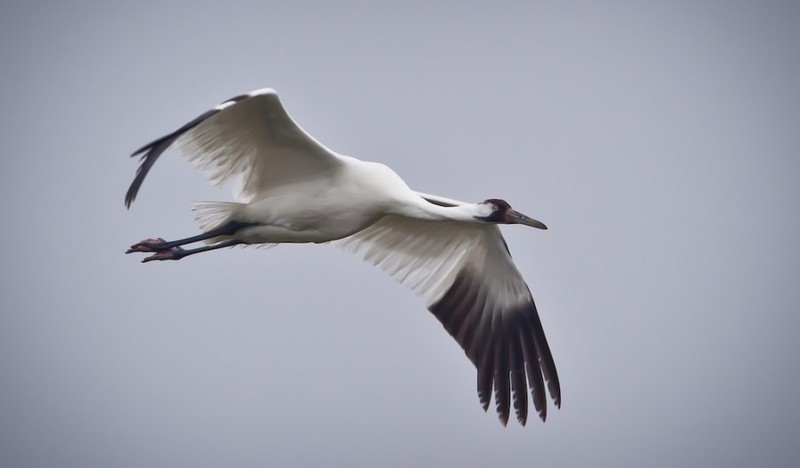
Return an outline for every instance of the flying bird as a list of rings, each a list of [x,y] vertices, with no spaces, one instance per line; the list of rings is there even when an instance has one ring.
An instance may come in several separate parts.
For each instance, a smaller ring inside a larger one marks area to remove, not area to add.
[[[531,292],[513,262],[498,224],[517,224],[545,230],[546,225],[511,208],[504,200],[491,198],[479,203],[467,203],[414,191],[385,164],[364,161],[333,152],[305,132],[287,113],[274,90],[262,89],[228,99],[173,132],[138,149],[131,157],[141,156],[141,163],[124,199],[129,209],[150,169],[165,150],[174,145],[216,185],[238,178],[237,202],[201,202],[192,208],[203,233],[175,241],[153,238],[132,245],[126,253],[142,252],[152,254],[141,261],[178,260],[194,254],[239,245],[272,245],[282,243],[331,243],[366,259],[423,297],[428,308],[463,349],[477,369],[477,391],[482,408],[487,411],[493,395],[500,422],[507,425],[512,405],[517,419],[524,426],[528,415],[528,393],[541,420],[547,419],[547,391],[559,409],[561,401],[558,375]],[[183,247],[198,242],[205,243],[193,248]]]

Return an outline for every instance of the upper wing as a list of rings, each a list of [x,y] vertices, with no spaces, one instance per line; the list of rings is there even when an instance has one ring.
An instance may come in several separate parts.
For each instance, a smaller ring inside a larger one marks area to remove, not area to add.
[[[508,422],[512,389],[514,409],[518,420],[524,425],[527,419],[528,404],[527,391],[530,387],[535,409],[542,419],[546,418],[545,379],[556,406],[560,407],[560,388],[556,370],[532,296],[524,280],[512,261],[498,227],[494,225],[470,224],[451,222],[429,222],[393,215],[389,215],[363,231],[333,244],[362,256],[425,298],[428,307],[460,345],[478,370],[478,394],[484,409],[488,408],[493,386],[497,412],[504,424]]]
[[[263,89],[232,98],[199,116],[179,129],[140,148],[132,156],[141,155],[141,164],[125,198],[125,204],[129,207],[135,198],[147,173],[161,154],[175,142],[187,158],[206,173],[215,186],[234,176],[242,174],[241,187],[237,197],[244,202],[251,201],[254,196],[276,186],[322,176],[339,166],[340,160],[337,154],[325,147],[301,129],[291,118],[283,107],[275,91],[270,89]]]

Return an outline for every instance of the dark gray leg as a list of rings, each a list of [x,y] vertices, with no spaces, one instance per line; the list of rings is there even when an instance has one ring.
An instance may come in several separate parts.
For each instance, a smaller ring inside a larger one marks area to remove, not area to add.
[[[158,250],[155,254],[143,259],[142,263],[158,260],[179,260],[187,256],[203,252],[229,247],[243,243],[242,241],[234,240],[229,240],[223,242],[193,249],[184,249],[178,245],[165,250]]]
[[[255,225],[253,224],[234,222],[230,222],[220,227],[212,230],[205,233],[190,237],[173,241],[166,241],[160,238],[156,239],[149,239],[132,245],[125,253],[144,252],[150,252],[155,253],[167,251],[173,248],[192,243],[226,235],[232,235],[242,228]]]

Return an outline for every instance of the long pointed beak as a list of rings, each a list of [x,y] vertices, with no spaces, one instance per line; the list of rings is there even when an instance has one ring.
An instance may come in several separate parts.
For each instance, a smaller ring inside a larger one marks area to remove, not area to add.
[[[543,223],[535,219],[529,217],[517,211],[509,208],[506,212],[507,223],[512,224],[520,224],[544,230],[547,230],[547,226]]]

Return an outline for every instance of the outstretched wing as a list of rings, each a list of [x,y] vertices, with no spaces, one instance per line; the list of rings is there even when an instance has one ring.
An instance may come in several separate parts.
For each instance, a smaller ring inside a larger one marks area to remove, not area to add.
[[[295,123],[283,107],[275,91],[270,89],[263,89],[231,98],[206,112],[177,130],[146,145],[133,153],[132,157],[141,156],[141,164],[125,198],[125,204],[129,207],[136,197],[145,177],[160,155],[173,144],[177,145],[188,159],[207,174],[213,185],[218,185],[236,176],[241,176],[241,186],[237,198],[243,202],[251,201],[257,194],[281,185],[320,177],[339,167],[340,161],[338,155],[318,142]]]
[[[484,410],[488,409],[493,389],[497,412],[504,425],[508,422],[512,398],[516,417],[521,424],[526,424],[528,411],[527,393],[530,388],[535,409],[544,421],[546,414],[545,381],[556,406],[560,407],[560,388],[556,368],[530,291],[513,262],[498,227],[493,225],[446,222],[431,222],[394,215],[388,215],[370,227],[350,237],[334,242],[337,246],[360,255],[424,297],[428,308],[461,346],[478,371],[478,395]],[[442,202],[459,202],[433,197]]]

